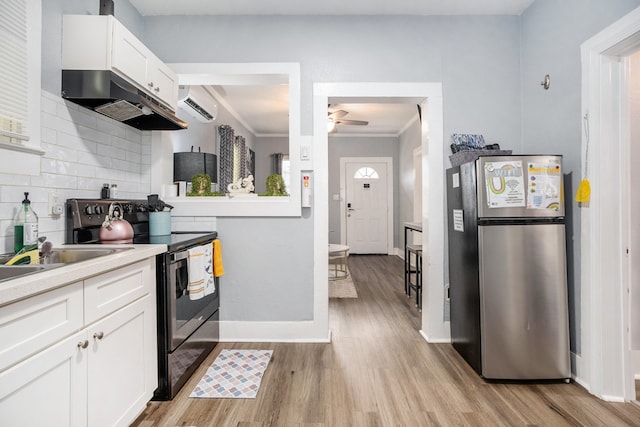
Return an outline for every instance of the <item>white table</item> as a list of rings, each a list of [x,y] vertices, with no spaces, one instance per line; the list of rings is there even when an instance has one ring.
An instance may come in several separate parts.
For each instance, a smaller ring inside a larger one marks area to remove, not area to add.
[[[347,261],[349,246],[336,244],[328,244],[329,264],[329,280],[335,280],[345,278],[348,276]]]

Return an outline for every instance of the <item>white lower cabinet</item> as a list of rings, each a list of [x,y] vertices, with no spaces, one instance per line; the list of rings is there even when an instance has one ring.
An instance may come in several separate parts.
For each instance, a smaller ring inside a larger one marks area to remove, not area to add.
[[[87,352],[80,348],[86,337],[86,333],[82,331],[67,338],[0,374],[0,426],[18,426],[79,427],[87,425]]]
[[[129,425],[146,405],[157,386],[157,372],[155,335],[155,312],[148,309],[151,297],[147,296],[98,322],[87,330],[89,344],[88,351],[88,426],[106,426]]]
[[[92,287],[113,289],[106,293],[108,301],[119,300],[119,305],[111,305],[112,310],[93,322],[86,322],[82,328],[51,345],[10,366],[0,366],[0,426],[38,427],[43,426],[128,426],[145,407],[157,386],[157,358],[154,260],[148,260],[84,280],[84,318],[95,318],[95,298],[87,299]],[[21,322],[32,322],[43,305],[35,305],[32,313],[27,313],[31,298],[18,302],[20,317],[11,305],[0,308],[0,338],[6,330],[14,333],[22,327]],[[63,291],[59,289],[51,292],[53,298]],[[26,343],[33,347],[33,339],[24,339]],[[33,298],[42,300],[46,293]],[[114,293],[120,287],[123,293]],[[132,276],[139,278],[131,283]],[[141,296],[140,287],[146,290]],[[129,285],[122,287],[123,282]]]

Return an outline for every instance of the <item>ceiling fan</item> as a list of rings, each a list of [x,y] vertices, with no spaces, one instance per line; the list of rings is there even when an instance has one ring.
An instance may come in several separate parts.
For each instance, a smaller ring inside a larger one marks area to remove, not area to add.
[[[345,120],[341,118],[345,117],[348,113],[348,112],[344,110],[337,110],[332,112],[328,112],[328,126],[327,128],[329,133],[336,132],[336,125],[349,125],[364,126],[368,125],[368,121],[358,120]]]

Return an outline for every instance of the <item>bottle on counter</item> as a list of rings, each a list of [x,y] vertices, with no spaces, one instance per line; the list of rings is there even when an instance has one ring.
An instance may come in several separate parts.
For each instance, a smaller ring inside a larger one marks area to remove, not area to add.
[[[102,188],[101,191],[101,199],[109,199],[110,197],[110,188],[108,183],[104,183]]]
[[[111,184],[110,191],[110,198],[113,199],[117,199],[118,195],[118,188],[117,184],[113,183],[115,184]]]
[[[14,252],[17,253],[25,247],[37,245],[38,237],[38,217],[31,206],[31,202],[28,198],[29,192],[24,192],[25,198],[22,202],[22,205],[17,214],[14,221]]]

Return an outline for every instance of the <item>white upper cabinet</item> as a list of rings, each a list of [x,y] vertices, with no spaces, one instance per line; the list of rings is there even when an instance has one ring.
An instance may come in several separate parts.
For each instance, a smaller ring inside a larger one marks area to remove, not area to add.
[[[177,106],[178,90],[178,84],[177,75],[116,19],[109,15],[65,15],[63,19],[62,52],[62,68],[69,70],[111,70],[127,80],[148,94],[159,99],[175,111]]]

